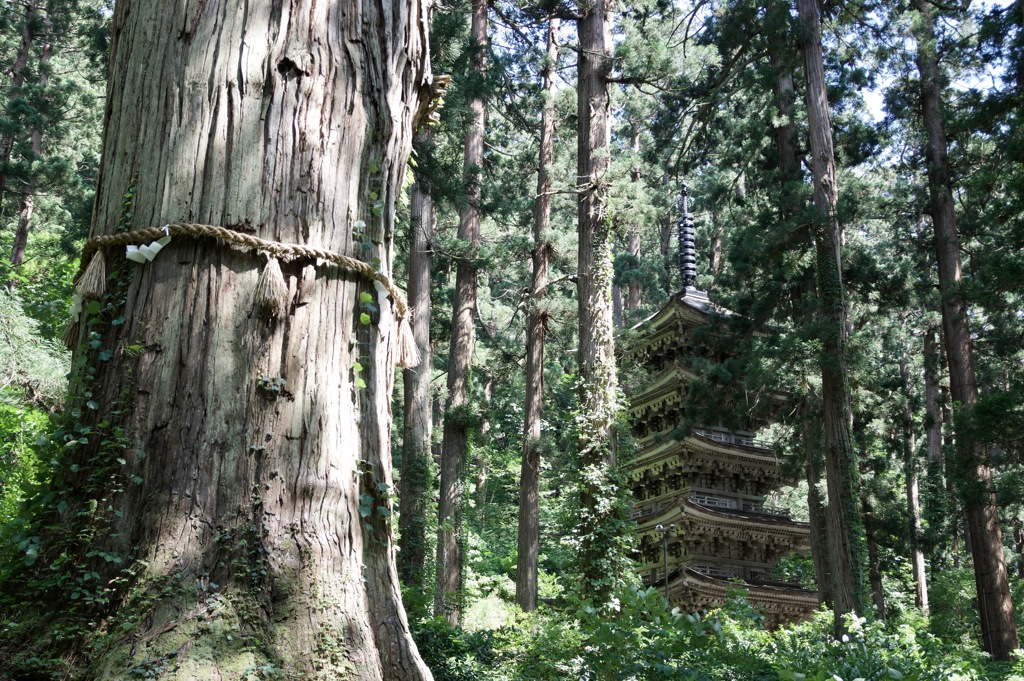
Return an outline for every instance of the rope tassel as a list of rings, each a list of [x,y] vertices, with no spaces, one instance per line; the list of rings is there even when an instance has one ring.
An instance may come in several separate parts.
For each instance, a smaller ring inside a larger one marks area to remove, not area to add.
[[[264,268],[257,282],[254,294],[254,302],[261,315],[266,318],[275,318],[280,316],[287,308],[290,296],[290,292],[286,283],[277,258],[269,257],[267,264]]]
[[[92,256],[86,269],[76,284],[76,292],[83,300],[99,300],[105,292],[107,275],[103,251],[97,251]]]
[[[400,318],[398,326],[397,363],[399,367],[406,368],[412,368],[418,365],[420,361],[419,353],[415,337],[412,330],[410,320],[411,314],[407,311],[405,315]]]
[[[64,346],[70,351],[74,351],[78,345],[81,329],[80,322],[77,320],[70,320],[61,335],[61,340]]]

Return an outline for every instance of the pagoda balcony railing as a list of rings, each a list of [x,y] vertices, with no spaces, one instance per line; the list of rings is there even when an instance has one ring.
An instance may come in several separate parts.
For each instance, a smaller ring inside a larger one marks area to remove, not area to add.
[[[767,450],[772,450],[772,443],[762,440],[733,433],[695,428],[694,431],[695,434],[720,443],[729,444],[735,444]]]
[[[741,578],[742,576],[737,570],[718,566],[696,563],[690,565],[691,569],[705,576],[721,579]]]
[[[645,506],[633,508],[630,513],[630,519],[635,520],[639,520],[654,515],[667,506],[668,504],[660,502],[655,502],[655,503]]]
[[[790,517],[790,511],[783,509],[777,509],[765,506],[763,504],[712,495],[696,493],[692,493],[687,497],[691,502],[706,507],[740,511],[780,517]]]
[[[781,579],[769,570],[731,568],[733,567],[695,563],[689,567],[699,573],[709,577],[721,579],[741,579],[752,584],[789,588],[800,588],[800,584]]]

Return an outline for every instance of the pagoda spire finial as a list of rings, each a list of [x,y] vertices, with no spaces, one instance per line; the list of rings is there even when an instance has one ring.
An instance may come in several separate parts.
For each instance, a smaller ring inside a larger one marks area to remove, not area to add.
[[[682,287],[684,292],[688,289],[696,288],[697,279],[696,262],[695,230],[693,216],[689,211],[688,192],[687,184],[683,182],[681,186],[681,191],[679,201],[678,237],[679,244],[678,256]]]

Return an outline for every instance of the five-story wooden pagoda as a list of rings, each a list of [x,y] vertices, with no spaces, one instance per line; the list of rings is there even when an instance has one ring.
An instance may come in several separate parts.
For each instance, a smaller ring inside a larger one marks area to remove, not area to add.
[[[639,570],[645,583],[665,589],[671,604],[692,612],[721,605],[737,586],[747,591],[747,599],[764,614],[769,626],[805,618],[819,606],[818,593],[778,579],[772,570],[779,559],[790,553],[807,551],[810,540],[810,525],[792,520],[787,513],[765,507],[765,496],[786,482],[775,452],[756,439],[756,431],[768,423],[749,422],[740,431],[715,422],[684,430],[684,411],[690,386],[695,379],[692,359],[715,360],[696,330],[707,327],[710,316],[731,314],[713,305],[705,293],[696,289],[695,254],[692,217],[688,212],[684,190],[680,218],[680,262],[684,287],[663,309],[637,326],[638,336],[623,355],[623,361],[643,365],[651,372],[652,381],[630,400],[629,418],[640,448],[630,474],[636,503],[633,512],[639,535]]]

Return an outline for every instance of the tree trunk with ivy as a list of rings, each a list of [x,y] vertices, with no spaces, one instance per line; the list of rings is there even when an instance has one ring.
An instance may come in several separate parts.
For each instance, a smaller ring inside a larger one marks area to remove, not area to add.
[[[390,407],[396,348],[394,305],[361,275],[301,257],[282,263],[288,302],[278,318],[266,318],[254,308],[254,289],[265,261],[254,252],[225,247],[210,239],[175,237],[151,264],[126,262],[123,247],[106,252],[108,290],[85,318],[77,352],[64,440],[47,524],[63,523],[39,545],[41,575],[60,575],[64,585],[29,580],[55,614],[39,640],[58,646],[54,636],[72,631],[83,678],[106,679],[158,675],[162,678],[430,679],[411,638],[400,597],[391,527]],[[425,8],[418,0],[384,2],[291,0],[270,4],[118,1],[111,24],[110,67],[103,151],[92,229],[95,236],[178,221],[217,225],[274,241],[312,246],[370,261],[390,275],[395,204],[403,182],[416,114],[430,85]]]
[[[444,422],[440,468],[439,523],[436,559],[435,616],[444,617],[453,624],[459,624],[461,615],[463,546],[461,526],[465,493],[466,462],[469,454],[471,425],[470,404],[470,384],[475,333],[477,275],[476,252],[479,245],[481,192],[486,118],[486,104],[483,93],[487,70],[487,0],[473,0],[471,34],[474,84],[470,89],[476,93],[468,102],[471,118],[464,149],[464,175],[466,183],[466,203],[460,215],[458,238],[465,250],[458,262],[452,318],[448,368],[448,397]]]
[[[828,495],[827,520],[836,630],[843,629],[843,615],[847,613],[867,613],[869,608],[864,568],[866,559],[864,528],[859,508],[858,475],[851,436],[852,414],[847,362],[847,318],[841,254],[841,233],[836,214],[838,191],[830,118],[823,62],[820,15],[817,0],[796,0],[801,27],[801,43],[805,72],[814,204],[818,214],[815,236],[819,322],[821,333],[821,364],[825,467]]]
[[[1018,636],[1007,572],[996,496],[986,449],[978,440],[969,422],[971,410],[978,401],[979,393],[974,364],[967,300],[963,292],[960,250],[945,129],[943,120],[942,79],[937,56],[934,9],[930,2],[919,0],[916,4],[918,12],[916,29],[918,70],[920,75],[922,116],[927,135],[926,153],[930,207],[936,245],[942,321],[952,401],[964,413],[955,420],[956,442],[948,468],[948,476],[956,482],[966,517],[970,550],[972,555],[982,636],[984,649],[998,660],[1009,660],[1018,645]]]
[[[553,155],[554,125],[554,87],[557,67],[559,18],[551,18],[548,25],[545,68],[543,79],[544,97],[538,165],[537,195],[534,205],[534,246],[532,254],[532,284],[527,326],[526,363],[526,391],[519,503],[516,584],[516,601],[524,611],[531,612],[537,609],[539,548],[540,472],[540,454],[544,375],[544,354],[548,320],[548,312],[545,304],[548,282],[548,263],[552,248],[547,240],[551,211],[551,180],[549,171]]]
[[[618,508],[614,502],[615,430],[618,391],[614,347],[614,326],[611,293],[613,275],[610,221],[607,212],[607,172],[609,160],[607,150],[610,140],[610,91],[608,73],[611,63],[611,12],[607,0],[595,0],[577,22],[579,41],[578,78],[578,188],[579,414],[577,418],[580,453],[581,507],[578,525],[579,539],[578,560],[582,578],[581,591],[599,601],[606,597],[618,573],[616,538],[624,528],[616,528]]]
[[[403,370],[404,396],[404,420],[401,463],[398,571],[402,584],[413,592],[420,592],[424,586],[424,574],[426,561],[427,501],[431,478],[432,415],[431,380],[433,357],[430,340],[432,242],[434,237],[436,218],[432,196],[422,177],[411,187],[408,300],[413,332],[419,354],[419,364]]]

